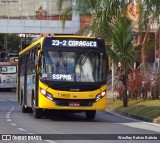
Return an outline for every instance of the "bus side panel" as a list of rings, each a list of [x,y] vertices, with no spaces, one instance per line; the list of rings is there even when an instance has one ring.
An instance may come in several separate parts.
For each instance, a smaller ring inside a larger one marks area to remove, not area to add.
[[[32,82],[32,75],[28,75],[27,78],[27,95],[26,93],[27,99],[27,106],[31,107],[32,105],[31,106],[32,102],[32,85],[33,87]]]
[[[35,88],[36,84],[35,85],[35,80],[36,74],[30,74],[32,75],[28,75],[27,78],[27,105],[28,107],[32,107],[32,101],[33,97],[37,95],[36,92],[37,94],[37,92]]]

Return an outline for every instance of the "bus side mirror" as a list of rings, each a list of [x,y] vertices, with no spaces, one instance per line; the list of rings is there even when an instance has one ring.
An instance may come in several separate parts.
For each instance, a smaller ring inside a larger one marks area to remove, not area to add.
[[[38,61],[38,65],[40,68],[42,64],[41,59],[40,57]]]
[[[32,83],[35,84],[36,82],[36,76],[34,74],[32,77]]]
[[[38,65],[39,64],[35,65],[36,73],[39,74],[39,69]]]
[[[38,75],[39,73],[39,59],[37,55],[35,58],[35,70]]]
[[[40,51],[38,61],[38,66],[41,67],[42,65],[42,61],[43,51]]]

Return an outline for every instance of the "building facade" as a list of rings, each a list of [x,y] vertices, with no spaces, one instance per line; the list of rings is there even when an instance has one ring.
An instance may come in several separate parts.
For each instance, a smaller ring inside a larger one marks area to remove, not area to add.
[[[63,34],[72,34],[76,33],[79,29],[80,27],[80,23],[79,16],[74,14],[68,15],[65,26],[63,30],[61,18],[62,20],[62,14],[58,9],[57,4],[57,0],[0,0],[0,33],[42,33]],[[63,7],[61,8],[65,9],[67,7],[72,5],[72,0],[66,0]]]

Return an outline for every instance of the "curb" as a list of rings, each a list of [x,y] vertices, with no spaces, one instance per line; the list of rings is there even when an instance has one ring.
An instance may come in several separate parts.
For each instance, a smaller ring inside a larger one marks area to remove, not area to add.
[[[115,109],[109,109],[109,111],[116,113],[120,115],[132,118],[139,120],[140,120],[153,123],[160,124],[160,120],[146,117],[139,116],[125,112]]]

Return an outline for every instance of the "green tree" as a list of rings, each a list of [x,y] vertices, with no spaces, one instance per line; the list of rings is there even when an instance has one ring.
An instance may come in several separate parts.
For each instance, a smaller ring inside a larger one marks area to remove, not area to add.
[[[20,36],[19,38],[18,34],[0,34],[0,49],[2,49],[6,51],[13,50],[19,50],[20,42]],[[7,49],[4,48],[8,47],[7,48]]]
[[[76,0],[76,4],[71,7],[68,8],[63,11],[64,18],[63,20],[63,24],[65,24],[65,16],[69,14],[72,10],[76,13],[90,15],[91,17],[91,23],[84,29],[84,33],[86,31],[93,35],[104,38],[107,42],[108,41],[112,42],[112,50],[111,48],[107,48],[107,49],[108,54],[116,65],[119,61],[121,64],[121,79],[125,87],[123,99],[125,108],[128,104],[127,95],[127,87],[126,83],[127,77],[127,71],[128,65],[132,63],[136,56],[136,51],[131,42],[133,38],[131,25],[131,21],[126,17],[126,13],[127,5],[123,0],[120,1],[116,0],[98,0],[100,1],[94,0]],[[58,4],[59,9],[61,10],[62,5],[64,1],[60,0]]]
[[[8,49],[12,50],[16,50],[19,51],[20,41],[20,36],[19,38],[18,34],[8,34],[7,38],[8,42]]]
[[[102,37],[106,39],[110,38],[110,34],[109,34],[111,29],[112,23],[116,21],[118,16],[121,15],[121,9],[123,9],[119,7],[124,7],[125,9],[125,5],[123,0],[122,1],[116,0],[94,0],[75,0],[75,4],[63,10],[62,15],[63,15],[63,19],[62,22],[64,27],[65,25],[65,19],[67,15],[71,14],[71,12],[74,12],[76,14],[83,14],[87,16],[91,17],[91,23],[84,28],[85,29],[80,29],[84,35],[85,32],[86,34],[95,35],[99,37]],[[59,11],[61,11],[63,5],[66,0],[60,0],[56,2],[58,3],[57,4]]]
[[[134,4],[137,9],[138,14],[138,18],[134,22],[134,24],[138,26],[135,27],[136,32],[138,32],[138,35],[142,37],[142,33],[144,36],[141,47],[141,60],[144,66],[146,63],[146,54],[147,56],[146,50],[148,45],[148,35],[151,29],[151,26],[155,23],[157,23],[157,27],[159,27],[160,20],[160,4],[159,0],[135,0],[137,1],[131,0],[97,0],[76,0],[74,5],[65,9],[63,12],[64,18],[63,23],[63,27],[65,23],[65,17],[73,11],[76,13],[90,15],[91,17],[91,24],[86,27],[88,28],[83,29],[81,33],[86,33],[86,31],[104,38],[108,41],[110,38],[110,31],[112,28],[112,23],[118,20],[118,17],[127,12],[127,10],[128,2]],[[60,11],[65,1],[66,0],[60,0],[56,2],[58,2],[58,7]]]
[[[141,55],[141,59],[144,69],[145,70],[146,70],[145,65],[146,67],[147,48],[150,48],[150,44],[153,48],[154,47],[153,44],[154,42],[154,46],[157,42],[157,41],[149,40],[148,36],[152,26],[155,24],[157,24],[157,32],[160,26],[160,1],[156,0],[138,0],[136,1],[137,3],[138,13],[139,15],[137,20],[136,23],[138,26],[138,35],[142,37],[142,34],[144,34],[142,42]]]
[[[123,82],[125,85],[125,81],[127,73],[127,66],[135,59],[136,55],[136,48],[133,48],[133,46],[131,42],[133,37],[132,36],[132,28],[134,27],[140,36],[144,33],[145,33],[145,35],[143,39],[141,51],[141,59],[144,64],[145,64],[146,56],[145,58],[146,52],[146,48],[148,44],[147,37],[153,22],[157,22],[158,25],[159,23],[159,19],[160,5],[159,1],[155,0],[137,0],[138,16],[139,17],[135,20],[137,21],[131,21],[134,22],[133,26],[127,17],[128,8],[127,10],[128,4],[128,0],[76,0],[74,5],[65,9],[63,12],[64,17],[63,22],[63,26],[65,26],[65,17],[72,12],[74,12],[78,14],[83,14],[91,16],[91,23],[85,27],[82,31],[82,33],[86,33],[86,30],[89,35],[95,35],[103,38],[107,41],[111,42],[112,44],[113,49],[109,48],[107,48],[108,55],[112,58],[116,65],[118,63],[116,62],[121,62],[122,68],[122,74],[121,72]],[[59,0],[58,3],[59,10],[61,10],[64,0]],[[136,28],[135,25],[139,25]],[[132,2],[132,0],[129,1]]]
[[[121,17],[120,17],[118,21],[116,21],[112,28],[112,49],[108,48],[108,52],[109,54],[112,58],[113,61],[117,66],[119,62],[121,63],[119,79],[123,84],[124,88],[123,95],[123,99],[124,107],[127,107],[128,105],[127,89],[127,85],[128,71],[130,65],[133,65],[133,63],[136,57],[137,49],[133,46],[132,42],[131,42],[133,38],[132,29],[132,24],[130,19],[128,19],[125,15]]]
[[[2,34],[0,34],[0,49],[3,49],[4,41],[4,35]]]

